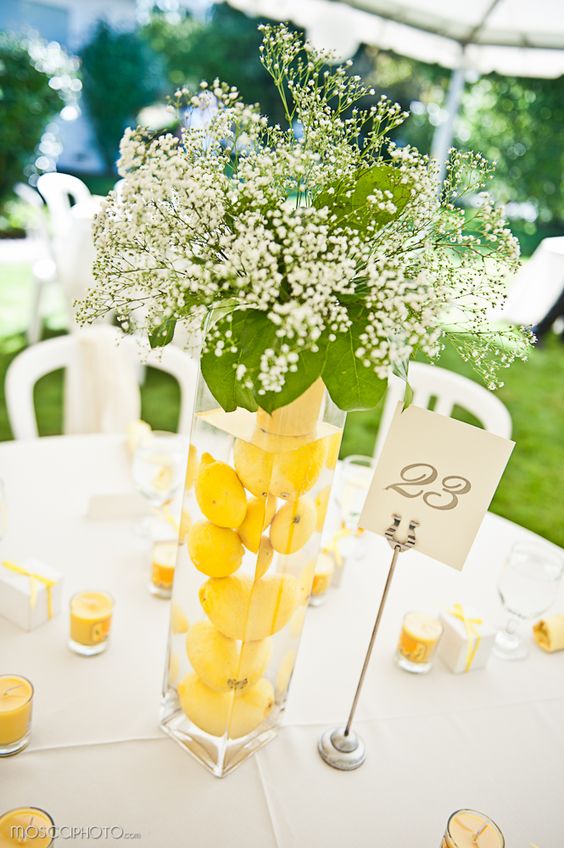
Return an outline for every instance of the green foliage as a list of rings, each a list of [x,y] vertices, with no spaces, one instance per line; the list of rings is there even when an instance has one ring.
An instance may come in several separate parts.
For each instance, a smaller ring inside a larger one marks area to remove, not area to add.
[[[25,40],[0,32],[0,164],[0,205],[4,204],[11,194],[16,183],[24,179],[26,170],[33,160],[34,154],[46,125],[63,106],[62,98],[49,84],[49,75],[37,68],[29,53],[28,44]]]
[[[259,103],[263,113],[269,115],[273,122],[282,121],[284,116],[280,101],[259,58],[260,33],[257,29],[259,19],[249,17],[224,3],[216,3],[212,7],[205,23],[197,21],[187,15],[179,21],[171,22],[163,14],[155,14],[142,31],[149,46],[164,60],[167,78],[174,89],[187,85],[196,85],[202,78],[210,81],[217,77],[236,85],[244,101],[248,103]]]
[[[100,21],[90,40],[80,51],[82,65],[84,98],[94,127],[100,151],[109,171],[114,169],[121,137],[126,127],[135,122],[135,118],[140,109],[154,102],[163,90],[162,63],[140,33],[115,30],[106,21]]]
[[[378,405],[386,389],[387,381],[378,378],[371,366],[366,366],[356,354],[357,349],[361,346],[360,334],[364,330],[366,318],[362,316],[362,308],[352,306],[348,311],[352,322],[350,328],[344,333],[339,333],[327,347],[325,364],[322,376],[331,398],[340,409],[347,411],[372,408]]]
[[[503,77],[493,74],[467,86],[463,102],[463,111],[458,130],[458,143],[478,151],[489,159],[497,162],[495,188],[498,197],[504,201],[529,202],[536,207],[541,221],[564,221],[564,146],[562,142],[564,123],[564,77],[546,80]]]

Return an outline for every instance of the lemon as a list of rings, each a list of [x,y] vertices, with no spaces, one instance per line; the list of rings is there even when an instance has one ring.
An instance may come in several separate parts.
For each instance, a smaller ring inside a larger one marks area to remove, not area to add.
[[[275,551],[282,554],[292,554],[300,550],[308,541],[315,529],[317,516],[314,502],[308,498],[301,498],[295,501],[286,503],[276,514],[272,521],[270,532],[270,538]]]
[[[261,578],[268,570],[272,562],[274,551],[271,541],[267,536],[263,536],[260,543],[256,562],[254,579],[257,580]]]
[[[171,632],[175,635],[185,633],[188,629],[189,624],[187,618],[178,604],[172,601],[171,610]]]
[[[240,567],[244,550],[238,535],[233,529],[223,528],[206,521],[201,521],[193,525],[190,531],[188,539],[188,551],[193,564],[201,572],[212,577],[225,577],[231,574]]]
[[[196,480],[195,491],[198,504],[205,517],[218,526],[228,528],[237,528],[244,520],[247,510],[247,502],[244,489],[235,471],[225,463],[216,461],[208,454],[204,454],[200,466]]]
[[[315,498],[316,514],[316,528],[317,532],[321,533],[323,529],[324,524],[329,503],[329,499],[331,490],[331,486],[329,485],[320,490]]]
[[[238,738],[251,732],[270,714],[274,701],[274,694],[272,684],[263,678],[240,694],[232,692],[218,692],[205,685],[196,674],[189,674],[178,684],[177,691],[182,709],[189,719],[203,731],[214,736],[222,736],[227,732],[231,738]]]
[[[279,694],[283,695],[288,688],[294,667],[297,655],[295,649],[291,649],[286,652],[281,661],[276,676],[276,689]]]
[[[234,450],[235,469],[245,488],[257,497],[265,497],[268,493],[287,500],[293,499],[310,490],[317,480],[323,467],[326,453],[326,447],[323,440],[319,440],[305,444],[295,450],[273,453],[255,445],[241,440],[236,440]]]
[[[188,491],[192,488],[198,471],[198,457],[197,450],[194,444],[190,442],[188,457],[185,480],[185,490]]]
[[[328,469],[335,469],[338,459],[342,435],[342,430],[324,438],[326,449],[325,464]]]
[[[186,542],[191,525],[192,521],[188,506],[183,505],[181,514],[181,518],[179,530],[179,543],[183,544]]]
[[[169,658],[168,673],[168,679],[170,684],[174,685],[178,679],[180,668],[180,664],[178,655],[174,653],[171,653]]]
[[[276,496],[288,500],[292,500],[310,490],[318,479],[324,464],[326,450],[323,440],[317,440],[292,451],[280,453],[275,457],[269,491]]]
[[[199,621],[192,626],[186,638],[186,651],[193,669],[207,686],[218,691],[227,691],[231,690],[242,691],[257,682],[265,672],[270,656],[270,640],[246,642],[241,645],[234,640],[223,635],[208,621]]]
[[[272,454],[250,443],[237,439],[234,446],[234,462],[237,475],[245,488],[258,498],[264,498],[268,495],[274,459]]]
[[[248,504],[245,519],[238,528],[238,533],[245,547],[253,553],[257,553],[260,544],[262,531],[271,524],[276,508],[276,498],[268,496],[265,498],[254,497]]]
[[[311,592],[314,576],[316,564],[316,560],[312,559],[306,566],[298,578],[298,586],[300,601],[299,599],[300,604],[305,604],[309,598]]]
[[[200,587],[199,596],[203,609],[217,629],[230,638],[245,641],[254,641],[264,639],[282,629],[288,622],[299,601],[298,583],[293,576],[285,574],[265,577],[255,582],[246,576],[233,576],[222,579],[209,579]]]

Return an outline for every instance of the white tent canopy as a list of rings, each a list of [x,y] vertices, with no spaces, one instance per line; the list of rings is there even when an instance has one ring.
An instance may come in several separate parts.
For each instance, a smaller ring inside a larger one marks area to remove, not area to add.
[[[350,0],[346,3],[329,0],[229,0],[231,5],[249,14],[280,20],[289,20],[306,29],[308,36],[316,46],[334,49],[342,59],[353,55],[361,43],[373,45],[426,62],[435,62],[449,68],[473,69],[481,73],[497,72],[506,75],[549,78],[564,75],[564,0],[474,0],[465,3],[450,0]]]

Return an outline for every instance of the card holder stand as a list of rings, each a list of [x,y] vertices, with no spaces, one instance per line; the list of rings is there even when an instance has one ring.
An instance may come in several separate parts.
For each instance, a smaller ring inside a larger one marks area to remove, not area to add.
[[[344,771],[354,770],[362,765],[366,757],[366,748],[363,739],[352,730],[352,724],[380,624],[394,575],[399,554],[413,548],[416,543],[415,529],[420,525],[417,521],[410,519],[406,538],[402,541],[397,536],[402,520],[401,515],[393,514],[392,523],[384,534],[393,551],[388,573],[359,679],[346,725],[326,730],[320,738],[318,744],[318,751],[322,759],[331,767]]]

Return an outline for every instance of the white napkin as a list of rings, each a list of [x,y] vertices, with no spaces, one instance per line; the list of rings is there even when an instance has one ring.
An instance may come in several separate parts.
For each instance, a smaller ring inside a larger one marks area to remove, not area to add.
[[[130,422],[140,417],[141,401],[137,377],[138,369],[129,344],[120,343],[121,332],[112,327],[101,325],[77,332],[74,336],[76,340],[76,355],[66,371],[65,398],[65,434],[101,433],[124,433]]]

